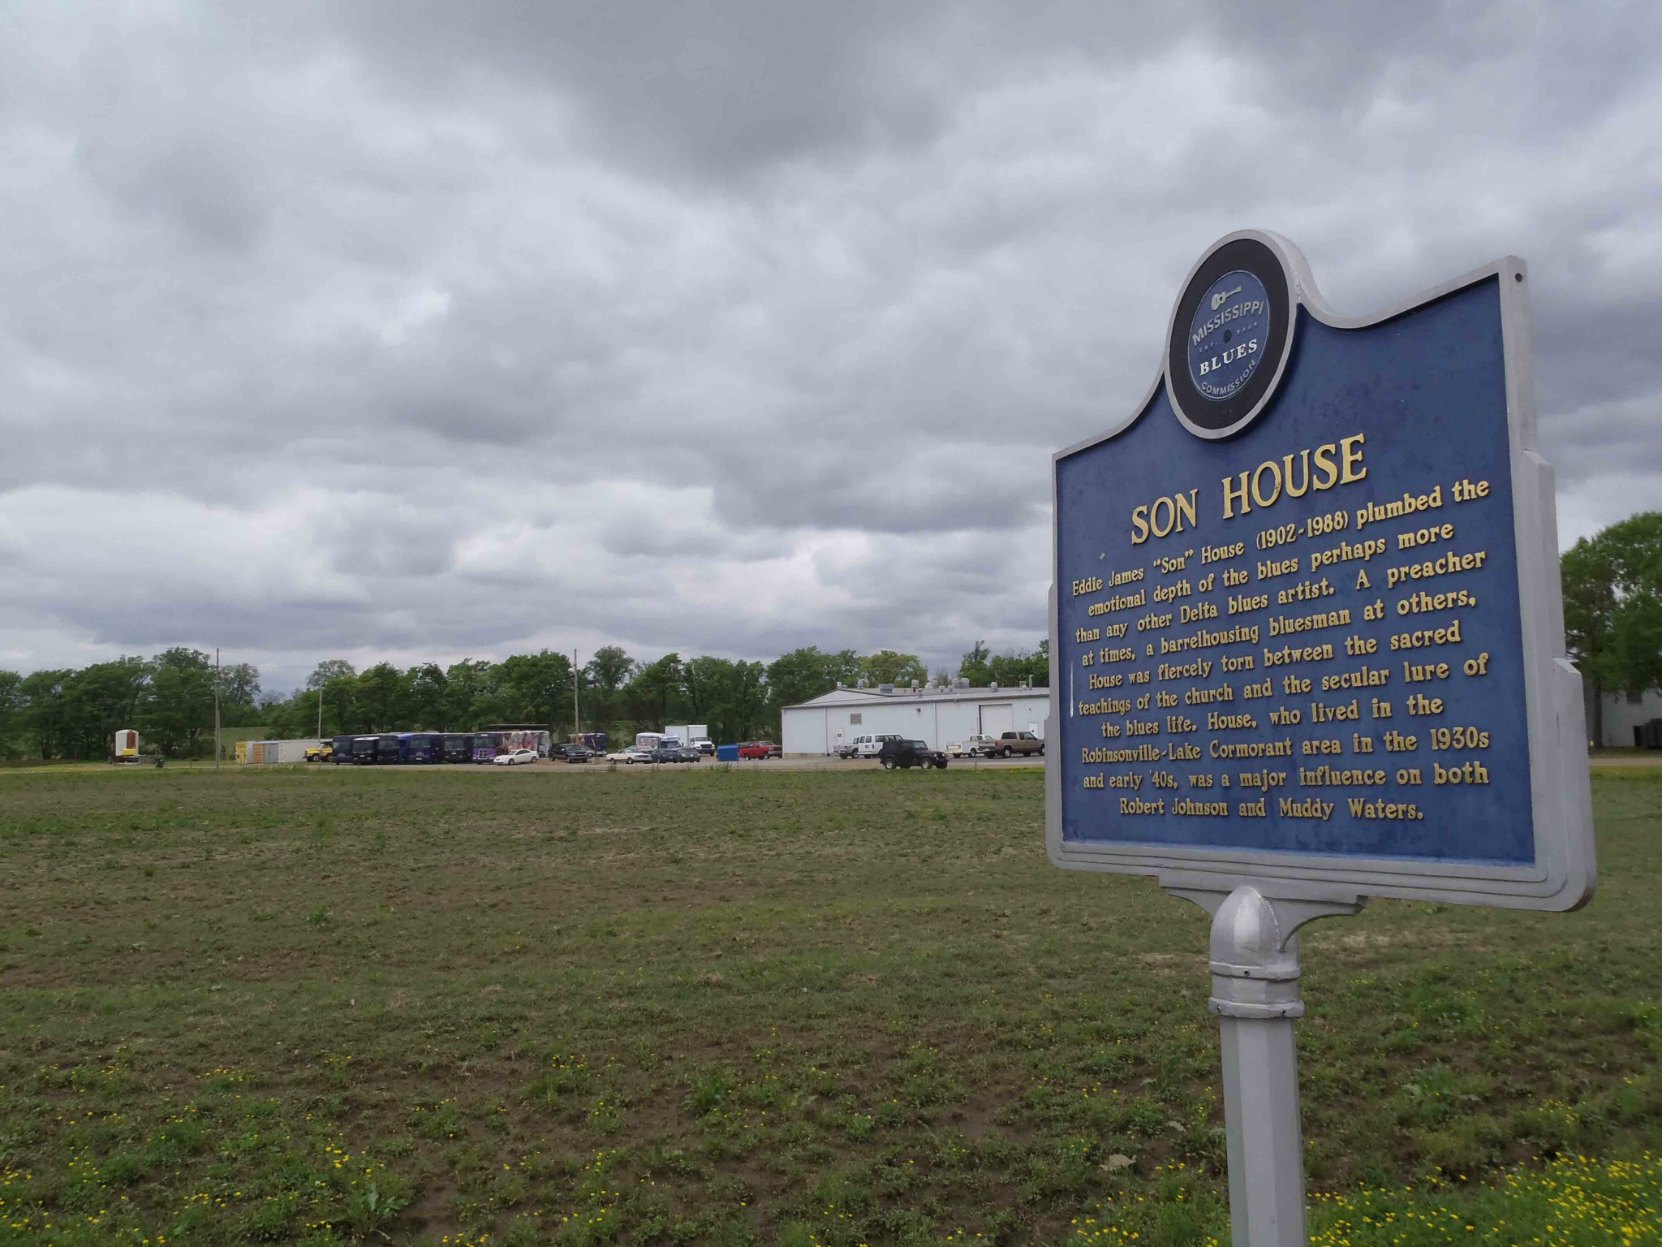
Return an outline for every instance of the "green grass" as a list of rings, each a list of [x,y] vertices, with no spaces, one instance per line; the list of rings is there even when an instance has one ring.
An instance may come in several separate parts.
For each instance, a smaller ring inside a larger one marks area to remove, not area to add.
[[[1596,1162],[1580,1156],[1560,1156],[1540,1168],[1516,1170],[1492,1187],[1466,1188],[1445,1183],[1426,1191],[1365,1188],[1345,1195],[1318,1197],[1314,1206],[1312,1247],[1431,1247],[1442,1244],[1481,1244],[1485,1247],[1595,1243],[1630,1245],[1662,1243],[1662,1156],[1647,1154],[1631,1161]]]
[[[1228,1236],[1215,1024],[1205,1012],[1207,916],[1145,881],[1059,873],[1044,860],[1038,773],[694,772],[658,775],[403,770],[187,771],[0,774],[0,1243],[608,1243],[819,1244],[967,1242],[1203,1243]],[[1662,1127],[1661,771],[1627,767],[1595,778],[1601,894],[1577,915],[1533,915],[1389,902],[1306,929],[1300,1055],[1313,1228],[1322,1243],[1444,1242],[1438,1208],[1478,1225],[1464,1241],[1614,1243],[1625,1197],[1654,1243]],[[1601,1210],[1572,1224],[1562,1194]]]

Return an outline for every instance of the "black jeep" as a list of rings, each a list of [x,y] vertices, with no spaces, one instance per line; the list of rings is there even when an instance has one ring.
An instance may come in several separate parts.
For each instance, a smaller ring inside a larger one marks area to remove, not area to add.
[[[884,741],[881,746],[877,757],[882,766],[887,769],[935,766],[939,769],[945,769],[949,760],[944,753],[930,748],[925,741],[897,739]]]

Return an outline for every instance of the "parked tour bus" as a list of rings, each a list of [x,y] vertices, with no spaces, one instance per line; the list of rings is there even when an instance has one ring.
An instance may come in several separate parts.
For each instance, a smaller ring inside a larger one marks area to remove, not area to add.
[[[552,741],[551,734],[547,729],[515,729],[499,731],[499,743],[502,752],[523,748],[534,750],[540,758],[547,758],[550,753]]]
[[[404,744],[401,754],[401,761],[413,764],[438,763],[444,761],[443,748],[443,735],[439,733],[424,732],[403,734],[401,738]]]
[[[532,724],[518,723],[494,723],[485,725],[482,731],[495,734],[497,753],[523,748],[533,749],[541,758],[549,757],[552,740],[550,731]]]
[[[550,734],[545,730],[512,730],[473,733],[415,732],[333,737],[333,760],[337,763],[374,764],[491,763],[500,753],[519,748],[532,748],[542,757],[548,757]],[[605,733],[588,733],[584,737],[599,742],[591,748],[605,749]]]

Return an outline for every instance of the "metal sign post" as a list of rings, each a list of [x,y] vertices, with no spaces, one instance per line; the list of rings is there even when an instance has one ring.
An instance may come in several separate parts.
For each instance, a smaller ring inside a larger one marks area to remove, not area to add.
[[[1306,1242],[1303,1155],[1297,1084],[1294,1021],[1303,1015],[1297,929],[1318,917],[1354,915],[1364,900],[1270,900],[1249,884],[1228,893],[1171,889],[1213,912],[1210,951],[1212,993],[1207,1008],[1219,1017],[1230,1194],[1236,1247],[1283,1247]]]
[[[1060,867],[1147,875],[1213,914],[1210,1009],[1219,1016],[1235,1244],[1265,1247],[1304,1242],[1304,1198],[1293,1023],[1300,1014],[1298,929],[1315,918],[1356,913],[1371,896],[1558,911],[1583,905],[1593,892],[1594,862],[1581,680],[1565,657],[1551,472],[1536,450],[1523,263],[1504,258],[1373,320],[1339,317],[1322,302],[1302,256],[1279,235],[1244,230],[1218,241],[1190,271],[1171,314],[1161,373],[1141,405],[1112,430],[1054,456],[1055,582],[1052,593],[1047,849]]]

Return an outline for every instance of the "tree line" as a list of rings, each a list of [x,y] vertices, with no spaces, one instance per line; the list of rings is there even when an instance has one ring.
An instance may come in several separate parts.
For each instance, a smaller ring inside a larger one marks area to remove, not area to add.
[[[174,757],[211,754],[214,697],[217,690],[224,725],[260,726],[272,739],[402,730],[472,730],[493,722],[543,724],[560,737],[575,730],[573,687],[583,730],[605,730],[616,738],[675,722],[706,723],[715,740],[778,736],[781,710],[842,685],[927,683],[931,676],[918,656],[885,649],[865,656],[850,650],[796,649],[768,663],[671,653],[652,661],[638,661],[621,648],[607,645],[574,672],[570,656],[549,650],[497,660],[468,659],[444,667],[432,662],[404,669],[382,662],[360,672],[342,658],[320,662],[301,689],[286,697],[265,693],[256,667],[243,662],[216,669],[209,654],[180,646],[149,658],[125,657],[80,668],[19,673],[0,670],[0,758],[101,758],[109,753],[113,731],[135,727],[150,746]],[[1577,542],[1561,559],[1567,648],[1595,692],[1637,692],[1662,686],[1662,512],[1641,513]],[[994,655],[978,640],[953,670],[937,670],[934,679],[964,678],[973,686],[1047,684],[1048,642],[1029,652]]]
[[[0,669],[0,758],[100,758],[111,752],[113,732],[125,728],[139,728],[147,743],[172,756],[210,753],[215,693],[219,695],[222,723],[248,722],[255,713],[261,693],[257,668],[245,663],[216,668],[210,655],[178,646],[149,659],[128,656],[78,669],[41,670],[24,675]]]
[[[671,723],[707,723],[713,740],[778,737],[781,709],[843,686],[928,683],[931,675],[917,655],[885,650],[866,655],[804,646],[767,663],[671,653],[651,661],[638,661],[618,646],[605,646],[575,670],[570,655],[546,650],[497,660],[467,659],[445,666],[430,662],[403,669],[385,661],[359,671],[343,658],[320,662],[300,689],[286,696],[265,693],[256,667],[245,663],[215,669],[211,655],[181,646],[149,659],[127,657],[82,668],[19,673],[0,671],[0,758],[91,759],[107,757],[115,730],[136,728],[146,745],[170,756],[212,756],[214,696],[218,692],[221,722],[228,727],[259,726],[267,738],[286,739],[395,731],[471,731],[491,723],[541,724],[561,739],[578,729],[607,731],[616,740]],[[1048,641],[1032,652],[993,655],[977,640],[955,670],[938,670],[934,679],[966,678],[973,686],[1048,683]]]

